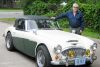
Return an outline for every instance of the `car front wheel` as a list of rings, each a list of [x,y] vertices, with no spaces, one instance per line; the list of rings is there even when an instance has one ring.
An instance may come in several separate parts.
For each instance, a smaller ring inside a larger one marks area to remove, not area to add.
[[[37,59],[37,67],[51,67],[51,62],[50,64],[51,58],[49,52],[45,46],[39,46],[37,50],[36,61]]]

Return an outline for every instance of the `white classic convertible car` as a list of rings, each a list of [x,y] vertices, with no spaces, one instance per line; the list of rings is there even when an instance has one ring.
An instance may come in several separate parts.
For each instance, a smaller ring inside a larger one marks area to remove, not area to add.
[[[6,48],[10,51],[16,49],[32,57],[35,57],[37,62],[37,66],[40,67],[52,67],[52,65],[67,65],[65,66],[73,65],[77,66],[82,65],[89,65],[93,63],[97,58],[97,56],[95,56],[95,52],[97,48],[97,44],[93,41],[83,36],[67,32],[61,30],[59,26],[58,22],[55,22],[47,17],[41,16],[26,16],[16,19],[15,24],[15,25],[10,27],[6,29],[4,34],[6,43]]]

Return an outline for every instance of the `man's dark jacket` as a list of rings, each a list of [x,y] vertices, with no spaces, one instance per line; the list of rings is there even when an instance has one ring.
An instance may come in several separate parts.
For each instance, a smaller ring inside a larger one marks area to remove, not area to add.
[[[68,18],[70,27],[73,28],[79,28],[80,27],[82,31],[84,29],[84,25],[83,14],[82,15],[81,11],[78,11],[76,15],[74,17],[73,12],[74,11],[69,11],[67,12],[62,14],[56,17],[55,20],[63,18]]]

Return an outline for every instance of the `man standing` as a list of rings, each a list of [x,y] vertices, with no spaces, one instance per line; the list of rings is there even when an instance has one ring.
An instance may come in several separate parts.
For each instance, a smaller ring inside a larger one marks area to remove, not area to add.
[[[73,33],[81,35],[81,34],[84,29],[84,23],[83,16],[81,12],[80,10],[79,12],[79,6],[76,2],[75,4],[74,2],[72,11],[69,11],[58,16],[54,18],[55,20],[63,18],[68,18],[71,31]]]

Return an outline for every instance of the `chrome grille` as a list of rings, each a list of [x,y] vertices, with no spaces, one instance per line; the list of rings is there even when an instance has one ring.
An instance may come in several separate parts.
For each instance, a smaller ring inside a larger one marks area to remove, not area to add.
[[[72,48],[68,49],[62,52],[63,55],[66,56],[67,56],[69,51],[74,51],[75,53],[75,57],[77,57],[85,55],[86,50],[82,48]]]

